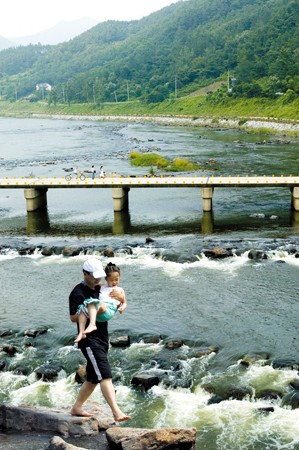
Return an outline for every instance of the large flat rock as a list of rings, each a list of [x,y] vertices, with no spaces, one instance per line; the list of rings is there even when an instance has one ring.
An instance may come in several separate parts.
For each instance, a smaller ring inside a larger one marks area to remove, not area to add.
[[[69,413],[72,406],[68,405],[59,409],[43,407],[37,407],[29,405],[14,406],[7,404],[0,406],[0,429],[4,431],[25,432],[31,432],[36,431],[57,434],[67,437],[70,436],[85,436],[98,434],[100,429],[106,429],[118,425],[114,420],[113,416],[109,407],[100,403],[89,400],[84,405],[85,409],[95,415],[92,417],[81,417],[73,416]]]
[[[150,429],[124,428],[109,428],[106,432],[107,441],[112,448],[123,450],[161,450],[169,448],[184,449],[195,449],[195,444],[197,429],[193,427],[194,428],[178,428]]]

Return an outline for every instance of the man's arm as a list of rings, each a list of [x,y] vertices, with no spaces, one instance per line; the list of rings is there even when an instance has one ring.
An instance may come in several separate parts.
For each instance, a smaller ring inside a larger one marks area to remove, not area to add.
[[[70,315],[70,319],[72,323],[73,322],[77,323],[79,318],[78,319],[78,314],[76,311],[76,314],[72,315]]]

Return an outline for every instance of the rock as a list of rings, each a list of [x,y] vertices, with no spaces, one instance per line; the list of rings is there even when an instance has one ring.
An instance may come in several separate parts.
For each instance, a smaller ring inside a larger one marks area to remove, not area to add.
[[[155,344],[159,343],[162,338],[161,336],[144,336],[139,339],[138,342],[142,342],[146,344]]]
[[[205,391],[209,393],[214,394],[216,393],[216,389],[211,385],[203,384],[205,385],[201,385],[201,388],[205,390]]]
[[[83,384],[86,380],[86,366],[82,365],[76,370],[75,379],[75,381],[80,384]]]
[[[43,381],[52,381],[57,378],[59,371],[63,369],[61,365],[56,363],[51,362],[49,363],[44,364],[36,369],[35,370],[36,375],[38,379],[43,379]]]
[[[196,350],[193,350],[191,357],[198,358],[208,355],[212,353],[215,353],[219,350],[215,347],[203,347],[205,348],[200,348]]]
[[[75,446],[71,444],[66,443],[63,439],[57,436],[54,436],[51,440],[48,447],[44,450],[87,450],[84,448]]]
[[[265,353],[261,353],[259,354],[251,354],[245,355],[245,356],[240,363],[241,364],[245,366],[249,366],[249,364],[253,364],[261,360],[268,360],[269,358],[269,356]]]
[[[155,385],[158,385],[160,380],[159,380],[158,376],[156,376],[152,374],[148,374],[144,373],[145,374],[139,374],[135,375],[131,381],[131,384],[137,386],[141,386],[145,388],[145,389],[149,389]]]
[[[52,165],[56,163],[53,161],[46,161],[47,166],[48,165]]]
[[[29,368],[25,366],[20,365],[16,366],[13,370],[13,373],[19,375],[27,375],[29,371]]]
[[[262,260],[268,259],[268,257],[264,252],[259,250],[251,249],[248,254],[248,258],[253,260],[257,260],[264,259]]]
[[[285,396],[282,402],[282,406],[290,406],[292,410],[293,409],[298,409],[299,407],[299,393],[298,391],[294,391],[286,396]]]
[[[297,379],[293,379],[295,380],[292,380],[289,384],[290,387],[295,390],[299,391],[299,380]],[[1,367],[0,369],[1,371]]]
[[[216,259],[222,259],[224,258],[233,256],[232,250],[223,248],[216,247],[213,249],[209,249],[205,251],[204,250],[204,255],[209,258]]]
[[[230,387],[226,392],[225,398],[228,400],[232,398],[233,399],[237,400],[241,400],[246,396],[250,394],[250,392],[247,388],[235,387]]]
[[[73,246],[65,246],[62,251],[62,255],[68,257],[77,256],[79,255],[79,251],[77,247]]]
[[[258,408],[257,411],[261,413],[265,413],[274,412],[274,407],[260,407],[262,408]]]
[[[182,340],[173,340],[169,341],[164,344],[164,348],[170,349],[171,350],[176,349],[181,347],[184,343]]]
[[[272,363],[273,368],[276,369],[284,369],[299,370],[299,362],[294,360],[274,360]]]
[[[106,429],[115,426],[119,426],[115,422],[110,409],[108,406],[88,399],[85,405],[86,410],[94,414],[92,417],[84,417],[72,416],[70,413],[71,405],[67,405],[59,409],[44,407],[37,407],[29,405],[15,406],[8,404],[0,405],[0,429],[5,432],[9,431],[20,432],[35,432],[35,431],[61,435],[66,437],[73,436],[82,436],[97,435],[100,429]]]
[[[271,389],[267,389],[263,390],[257,394],[257,398],[267,400],[276,400],[283,397],[282,393],[279,391]]]
[[[106,432],[107,441],[112,448],[116,448],[124,450],[160,450],[172,448],[175,449],[195,449],[195,444],[197,429],[195,428],[167,428],[154,430],[133,428],[109,428]]]
[[[26,347],[34,347],[34,344],[32,342],[28,341],[29,342],[25,342],[24,345]]]
[[[1,338],[13,335],[14,333],[10,330],[2,330],[4,331],[0,331],[0,338]]]
[[[3,351],[8,354],[12,356],[17,352],[17,350],[14,346],[10,345],[2,347],[2,351]]]
[[[28,247],[24,247],[19,249],[18,251],[19,255],[32,255],[34,252],[36,247],[32,246]]]
[[[111,247],[108,247],[103,251],[103,255],[110,258],[110,257],[114,257],[114,252],[112,248]]]
[[[24,336],[30,337],[34,338],[39,335],[45,334],[48,330],[47,328],[40,328],[38,329],[31,329],[27,330],[24,332]]]
[[[0,360],[0,371],[2,371],[6,368],[5,367],[6,364],[4,360]]]
[[[110,340],[110,344],[115,347],[126,347],[130,346],[130,337],[127,333],[126,331],[116,331],[111,335]]]
[[[208,400],[207,405],[216,404],[217,404],[223,401],[222,397],[218,395],[212,397]]]
[[[151,237],[147,237],[146,239],[146,243],[151,243],[155,241],[151,238]]]
[[[48,247],[43,247],[41,253],[44,256],[51,256],[54,252],[55,254],[53,246],[46,246]]]

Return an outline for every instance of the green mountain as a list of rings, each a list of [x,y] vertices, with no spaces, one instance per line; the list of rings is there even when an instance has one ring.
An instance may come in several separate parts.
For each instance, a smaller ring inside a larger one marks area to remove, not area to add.
[[[219,78],[226,79],[228,70],[238,80],[231,95],[262,96],[273,95],[279,90],[291,89],[295,96],[299,92],[299,68],[298,64],[299,44],[299,4],[297,0],[184,0],[171,5],[138,21],[125,22],[109,21],[96,26],[68,42],[52,46],[31,45],[0,51],[0,88],[5,98],[14,100],[16,89],[19,97],[34,93],[36,83],[48,83],[54,87],[51,94],[51,101],[59,101],[64,97],[67,101],[84,102],[125,101],[140,98],[150,102],[159,102],[174,95],[176,84],[179,96],[185,95]]]

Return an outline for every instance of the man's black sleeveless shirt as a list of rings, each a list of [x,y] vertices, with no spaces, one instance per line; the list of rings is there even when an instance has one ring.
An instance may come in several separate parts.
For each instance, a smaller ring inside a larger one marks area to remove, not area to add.
[[[101,287],[96,285],[94,290],[90,288],[83,282],[76,285],[70,294],[69,299],[69,305],[70,315],[76,314],[79,305],[83,304],[84,300],[91,298],[99,299],[99,295]],[[107,351],[109,347],[108,328],[108,322],[96,322],[97,329],[91,333],[87,334],[87,338],[81,340],[78,344],[79,349],[83,348],[96,346],[100,346]]]

